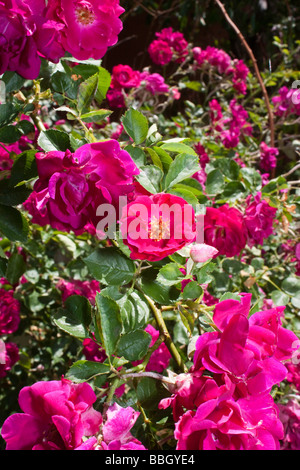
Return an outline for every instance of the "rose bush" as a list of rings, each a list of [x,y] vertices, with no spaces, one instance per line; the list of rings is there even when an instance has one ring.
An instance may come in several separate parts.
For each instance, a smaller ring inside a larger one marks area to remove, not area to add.
[[[299,450],[300,345],[299,332],[300,282],[299,103],[297,61],[299,50],[294,22],[279,24],[268,30],[272,45],[267,68],[258,60],[215,41],[201,45],[193,39],[192,23],[185,28],[182,13],[178,24],[159,12],[166,21],[154,31],[151,27],[142,52],[129,61],[130,43],[138,32],[127,36],[127,21],[140,10],[117,0],[40,0],[1,0],[0,5],[0,167],[0,447],[9,450],[169,450]],[[146,0],[143,11],[153,12],[154,1]],[[114,59],[123,46],[129,52]]]

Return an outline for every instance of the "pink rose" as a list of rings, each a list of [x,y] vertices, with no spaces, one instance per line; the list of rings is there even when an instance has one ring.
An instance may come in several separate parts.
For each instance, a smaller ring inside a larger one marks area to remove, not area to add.
[[[86,383],[74,384],[64,378],[59,381],[38,382],[31,386],[24,387],[19,393],[19,405],[24,413],[16,413],[7,418],[3,425],[1,434],[6,443],[6,450],[72,450],[82,444],[84,438],[96,434],[102,422],[102,415],[91,406],[96,400],[96,396],[91,387]]]
[[[260,145],[260,168],[264,171],[270,172],[272,170],[276,168],[277,164],[277,157],[279,153],[278,149],[273,147],[269,147],[264,141]]]
[[[173,55],[173,52],[171,48],[168,43],[162,40],[158,39],[152,42],[149,46],[148,51],[152,61],[156,64],[159,65],[165,65],[169,63],[172,59]]]
[[[121,231],[124,242],[130,249],[132,259],[146,259],[150,261],[158,261],[179,250],[184,246],[194,241],[196,234],[196,224],[194,210],[185,200],[180,197],[174,195],[162,193],[146,196],[139,196],[123,208],[122,216],[120,222]]]
[[[4,378],[14,365],[18,362],[19,358],[19,349],[18,347],[15,343],[9,342],[4,343],[0,338],[0,346],[4,344],[3,352],[1,347],[0,356],[0,378]]]
[[[128,153],[120,148],[119,143],[113,139],[90,144],[82,145],[73,155],[70,151],[64,152],[55,151],[47,153],[40,153],[36,155],[39,178],[34,186],[34,191],[24,205],[33,217],[32,222],[43,225],[49,224],[54,228],[65,231],[73,231],[78,234],[84,232],[89,225],[96,227],[97,223],[97,209],[100,204],[107,203],[112,204],[118,209],[119,197],[133,191],[133,177],[140,172]]]
[[[119,16],[125,11],[119,4],[119,0],[54,0],[47,5],[46,18],[62,25],[60,32],[60,38],[63,48],[70,53],[78,60],[83,60],[91,58],[100,59],[104,56],[108,48],[116,43],[123,26]]]
[[[218,208],[210,207],[206,207],[206,213],[204,217],[204,240],[206,244],[214,247],[219,251],[219,255],[225,255],[228,257],[232,257],[240,254],[240,253],[245,247],[247,240],[247,231],[243,221],[243,217],[239,210],[233,207],[230,207],[226,204]]]
[[[300,450],[300,407],[298,402],[294,398],[285,405],[279,403],[280,418],[284,428],[284,437],[282,441],[281,450]]]
[[[0,335],[5,335],[13,333],[17,331],[20,321],[20,304],[18,300],[14,298],[14,294],[13,290],[8,291],[0,287]]]
[[[246,200],[247,205],[245,210],[244,219],[245,224],[248,232],[248,242],[247,242],[250,247],[263,244],[264,239],[268,238],[273,232],[273,224],[277,210],[275,207],[271,207],[265,200],[261,199],[261,194],[260,192],[255,195],[254,199],[250,194]]]
[[[140,84],[140,72],[134,70],[128,65],[124,65],[120,64],[113,67],[112,71],[112,75],[111,86],[113,88],[119,89],[124,88],[137,88]]]
[[[90,281],[86,281],[76,280],[68,281],[61,279],[56,286],[62,293],[62,300],[65,301],[69,296],[76,295],[80,295],[86,297],[93,305],[95,302],[95,298],[98,292],[100,292],[100,285],[98,281],[94,280]]]
[[[150,92],[153,96],[154,95],[161,93],[167,93],[169,90],[169,86],[165,83],[164,79],[160,74],[156,73],[151,74],[147,72],[143,72],[141,75],[141,80],[144,80],[146,84],[146,90]]]
[[[34,37],[34,30],[29,27],[21,13],[13,9],[10,0],[1,0],[0,5],[1,37],[0,42],[0,76],[7,70],[16,72],[26,79],[36,79],[39,73],[41,63]]]
[[[203,263],[214,257],[218,254],[218,250],[215,248],[211,246],[204,244],[196,244],[191,246],[190,256],[193,261],[197,263]]]

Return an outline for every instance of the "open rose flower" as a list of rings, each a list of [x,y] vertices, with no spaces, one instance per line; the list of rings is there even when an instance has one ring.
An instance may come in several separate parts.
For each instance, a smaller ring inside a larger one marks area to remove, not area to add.
[[[78,234],[86,231],[90,225],[95,228],[97,224],[97,209],[101,204],[108,203],[117,208],[119,203],[119,196],[126,195],[134,190],[133,177],[140,172],[127,152],[121,149],[118,142],[113,139],[85,145],[77,149],[73,155],[70,151],[65,152],[55,151],[47,153],[40,153],[36,155],[39,178],[34,186],[34,190],[23,206],[33,215],[32,222],[42,225],[50,224],[54,228],[64,231],[73,231]]]
[[[132,259],[136,259],[154,261],[160,260],[179,250],[186,245],[192,242],[196,237],[196,222],[194,210],[183,198],[174,195],[162,193],[146,196],[139,196],[123,208],[120,224],[121,231],[124,243],[130,248]]]
[[[273,224],[277,210],[275,207],[271,207],[266,200],[261,198],[261,193],[257,193],[254,198],[251,195],[247,197],[246,202],[247,205],[245,210],[244,221],[248,231],[248,245],[251,246],[262,245],[264,240],[270,236],[273,232]]]
[[[86,297],[94,306],[95,302],[95,298],[98,292],[100,292],[100,286],[99,282],[95,280],[89,281],[74,280],[68,281],[62,279],[57,283],[56,288],[62,292],[62,300],[65,301],[69,297],[73,295],[80,295]]]
[[[226,204],[218,208],[210,207],[206,207],[206,213],[204,219],[204,239],[205,243],[216,248],[219,252],[219,255],[225,255],[228,257],[232,257],[240,254],[240,253],[245,247],[247,240],[247,232],[241,212],[235,208]]]
[[[14,298],[14,293],[12,289],[8,291],[1,287],[0,283],[0,335],[5,335],[13,333],[17,331],[20,321],[20,304],[18,300]]]
[[[19,350],[18,346],[14,343],[10,342],[5,342],[0,339],[0,379],[6,377],[7,374],[16,363],[18,362],[19,358]]]
[[[30,29],[21,13],[12,7],[10,0],[0,1],[0,19],[1,25],[0,48],[0,76],[7,70],[16,72],[26,79],[36,79],[39,73],[41,63],[34,37],[34,30]]]
[[[121,31],[123,26],[119,16],[125,11],[119,4],[119,0],[54,0],[48,4],[46,18],[62,25],[63,26],[60,32],[60,38],[63,48],[70,53],[78,60],[83,60],[91,58],[97,59],[101,59],[104,55],[109,47],[115,45],[118,39],[118,35]]]
[[[84,438],[89,437],[97,433],[102,422],[102,415],[92,407],[97,397],[88,383],[75,384],[63,378],[59,381],[43,381],[23,388],[19,395],[19,405],[24,413],[16,413],[7,418],[3,425],[1,434],[6,443],[6,450],[73,450],[82,444]]]

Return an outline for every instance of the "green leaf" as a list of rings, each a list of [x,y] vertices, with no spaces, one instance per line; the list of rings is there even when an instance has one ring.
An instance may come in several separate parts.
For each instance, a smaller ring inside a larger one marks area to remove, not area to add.
[[[0,129],[0,142],[7,143],[5,144],[10,144],[16,142],[22,137],[22,132],[17,128],[18,127],[13,125],[9,125]]]
[[[104,68],[103,67],[99,67],[97,86],[95,94],[95,99],[99,105],[105,99],[106,95],[111,83],[111,76],[109,72]]]
[[[135,163],[139,168],[145,165],[146,163],[146,156],[144,152],[141,148],[132,146],[133,145],[129,145],[125,147],[125,150],[128,152]]]
[[[77,81],[73,80],[69,75],[63,72],[59,71],[52,76],[51,81],[52,87],[55,92],[60,93],[72,99],[76,99],[79,85]]]
[[[120,340],[118,344],[117,353],[119,356],[123,356],[126,359],[130,361],[135,361],[140,360],[144,357],[147,352],[152,339],[150,335],[146,331],[138,329],[132,332],[127,333],[121,336]]]
[[[174,160],[170,165],[165,181],[165,189],[171,188],[176,184],[189,177],[199,170],[199,164],[198,157],[194,155],[184,153],[176,156]]]
[[[0,232],[11,241],[17,241],[26,242],[28,234],[29,228],[28,223],[24,216],[15,208],[3,205],[0,204]]]
[[[110,372],[110,368],[109,364],[105,363],[101,363],[92,361],[82,360],[74,362],[66,374],[66,378],[70,380],[75,383],[80,383],[88,381],[100,375],[105,377],[106,379]]]
[[[208,173],[205,185],[206,193],[209,195],[215,195],[221,193],[224,188],[225,184],[225,182],[224,177],[220,170],[216,169]]]
[[[125,130],[130,137],[134,140],[135,144],[141,144],[147,137],[148,131],[148,127],[149,129],[147,118],[140,112],[132,108],[125,112],[125,114],[122,118],[122,122]]]
[[[12,166],[9,182],[11,186],[15,186],[21,182],[30,180],[38,176],[36,161],[35,156],[37,150],[30,150],[26,151],[19,155],[17,157],[14,161],[13,168]]]
[[[290,276],[289,277],[285,279],[282,283],[281,288],[288,294],[292,296],[293,296],[299,293],[300,291],[300,280],[298,277]]]
[[[182,295],[182,298],[185,299],[196,299],[200,297],[203,293],[203,290],[199,284],[195,281],[192,281],[185,285]]]
[[[11,188],[10,185],[1,184],[1,180],[0,183],[0,204],[2,204],[8,206],[16,206],[22,203],[28,198],[32,191],[32,190],[22,186],[14,188]],[[4,184],[8,181],[4,180]]]
[[[97,88],[98,78],[98,74],[94,74],[81,83],[78,90],[77,107],[77,108],[80,113],[84,110],[88,108],[95,93]]]
[[[19,280],[24,273],[26,269],[26,264],[24,260],[23,256],[17,253],[13,253],[8,260],[5,278],[9,281],[9,283],[13,285],[18,283]]]
[[[144,328],[148,322],[149,316],[149,307],[147,302],[141,293],[133,291],[135,292],[128,293],[117,302],[120,307],[120,312],[125,333],[131,331],[138,329]]]
[[[97,110],[91,111],[88,113],[82,114],[81,116],[81,120],[87,123],[95,123],[103,121],[104,119],[112,113],[112,111],[105,109],[99,109]]]
[[[169,263],[165,265],[160,269],[156,279],[159,283],[166,286],[170,286],[175,285],[182,281],[184,277],[177,264],[175,263]]]
[[[18,115],[20,110],[17,106],[16,108],[12,103],[7,103],[0,105],[0,127],[1,127],[5,126],[14,121],[14,120]]]
[[[97,326],[101,337],[103,341],[103,345],[106,352],[106,354],[110,356],[116,352],[116,348],[118,344],[123,327],[122,322],[120,311],[120,308],[116,301],[111,298],[106,296],[101,293],[96,294],[97,316]]]
[[[51,130],[42,131],[39,136],[38,140],[38,144],[45,152],[54,151],[60,151],[64,152],[71,147],[69,135],[67,133],[53,129],[49,129]]]
[[[86,264],[91,275],[100,282],[106,285],[121,285],[130,282],[135,272],[135,266],[133,261],[127,258],[117,250],[114,248],[103,248],[95,251],[84,260],[85,264]]]
[[[89,302],[86,297],[81,296],[77,295],[74,295],[67,298],[64,303],[64,308],[60,308],[55,314],[53,319],[56,325],[64,331],[75,337],[80,338],[84,338],[89,335],[88,328],[91,322],[91,306]]]
[[[286,294],[278,290],[274,290],[271,294],[271,298],[273,302],[276,306],[284,306],[288,304],[290,298],[289,295]]]
[[[163,177],[163,173],[161,169],[154,165],[143,165],[139,167],[140,173],[136,176],[136,180],[148,191],[152,194],[161,192],[161,182]]]
[[[6,88],[6,93],[8,93],[15,92],[20,90],[24,84],[26,80],[15,72],[8,71],[3,74],[3,75],[1,79],[5,84]]]
[[[189,146],[181,142],[167,142],[169,143],[164,143],[160,148],[164,150],[180,154],[185,154],[197,156],[197,154],[192,147]]]

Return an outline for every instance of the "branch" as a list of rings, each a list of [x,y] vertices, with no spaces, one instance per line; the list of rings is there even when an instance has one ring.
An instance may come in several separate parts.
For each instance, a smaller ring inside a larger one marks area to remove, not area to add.
[[[229,16],[224,6],[220,0],[215,0],[216,4],[218,5],[227,21],[234,30],[239,37],[241,41],[248,53],[253,63],[255,73],[261,87],[262,91],[265,101],[268,113],[269,118],[270,134],[271,146],[274,147],[275,145],[275,135],[274,120],[272,111],[267,91],[259,70],[256,59],[254,55],[252,50],[248,44],[245,38],[237,26],[232,20]]]

